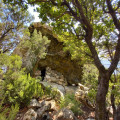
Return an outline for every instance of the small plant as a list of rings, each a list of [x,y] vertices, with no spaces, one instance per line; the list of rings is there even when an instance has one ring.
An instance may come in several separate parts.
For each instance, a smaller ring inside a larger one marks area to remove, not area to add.
[[[46,95],[52,98],[52,99],[56,99],[56,101],[59,97],[60,99],[60,94],[56,88],[52,88],[51,86],[46,86],[44,90],[44,95]]]
[[[81,109],[81,105],[75,98],[74,94],[67,94],[67,96],[66,94],[64,98],[61,98],[60,103],[60,107],[62,108],[67,107],[72,110],[75,115],[81,115],[82,113]]]
[[[13,107],[13,105],[9,108],[5,108],[2,106],[4,99],[2,99],[0,103],[0,120],[14,120],[18,111],[19,111],[19,105],[17,104],[16,103]]]

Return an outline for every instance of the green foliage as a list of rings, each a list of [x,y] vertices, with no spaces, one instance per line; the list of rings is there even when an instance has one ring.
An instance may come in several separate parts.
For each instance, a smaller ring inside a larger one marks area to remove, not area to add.
[[[111,82],[109,83],[109,87],[108,98],[110,98],[111,94],[113,94],[115,99],[115,102],[114,100],[116,107],[119,105],[120,101],[120,88],[119,90],[120,84],[120,73],[118,73],[111,76]],[[110,102],[110,100],[108,99],[109,104]],[[114,90],[113,88],[114,86]]]
[[[17,77],[15,76],[14,75],[14,79],[11,80],[10,77],[12,76],[9,76],[9,79],[4,79],[8,82],[5,82],[4,89],[6,98],[6,102],[9,103],[13,103],[11,104],[17,103],[21,104],[23,106],[28,105],[30,101],[32,98],[33,97],[39,97],[43,95],[43,91],[41,87],[35,78],[33,78],[28,75],[23,75],[19,73],[18,75],[17,73]],[[13,74],[15,74],[14,72]]]
[[[82,80],[82,84],[84,84],[84,85],[94,89],[96,89],[98,82],[98,77],[99,73],[96,67],[94,66],[96,65],[90,64],[84,64],[83,69],[83,75]]]
[[[50,95],[52,90],[51,86],[46,86],[44,91],[45,95]]]
[[[4,99],[2,99],[0,103],[0,120],[14,120],[18,111],[19,111],[19,106],[20,105],[16,104],[13,106],[12,104],[11,108],[6,108],[2,106]]]
[[[30,101],[33,96],[35,97],[42,96],[44,92],[43,91],[40,84],[39,84],[37,79],[30,77],[30,75],[27,75],[24,71],[26,70],[21,68],[22,62],[20,57],[16,55],[11,55],[13,56],[8,56],[6,61],[4,61],[4,67],[6,68],[6,72],[4,73],[4,77],[5,81],[4,79],[3,92],[4,97],[5,95],[5,101],[3,102],[13,104],[17,103],[23,106],[28,105]],[[4,54],[0,56],[3,56],[6,58],[6,55]],[[5,59],[3,58],[2,58],[0,57],[1,59]]]
[[[50,42],[46,36],[41,36],[43,35],[39,32],[36,31],[38,30],[34,30],[33,34],[32,34],[31,38],[30,38],[26,40],[25,38],[24,42],[23,40],[21,44],[21,49],[27,49],[26,56],[23,63],[25,64],[25,66],[29,72],[30,71],[34,69],[33,68],[37,65],[36,64],[39,60],[40,59],[44,59],[46,55],[46,51],[48,46],[49,46]]]
[[[59,90],[58,92],[57,88],[53,88],[50,86],[46,86],[44,90],[44,95],[51,97],[51,98],[57,100],[55,101],[59,101],[60,97],[61,96]]]
[[[0,2],[0,52],[4,52],[2,53],[8,52],[14,49],[18,43],[19,43],[22,38],[22,37],[25,27],[24,25],[26,25],[32,21],[33,19],[33,18],[27,10],[25,11],[23,11],[20,7],[16,5],[13,7],[12,5],[8,4],[7,5],[2,2]],[[0,0],[2,1],[4,0]]]
[[[89,56],[86,55],[87,52],[90,56],[91,54],[85,42],[81,41],[78,41],[78,39],[75,35],[68,32],[63,32],[63,34],[61,35],[59,35],[59,39],[63,42],[64,42],[65,45],[63,49],[65,50],[63,51],[69,51],[71,55],[72,60],[73,59],[76,59],[80,61],[80,62],[78,63],[83,64],[93,61],[92,60]]]
[[[67,107],[73,111],[75,115],[81,115],[82,113],[81,109],[81,105],[75,98],[74,94],[66,94],[64,98],[61,98],[60,103],[60,107],[62,108]]]
[[[119,54],[120,54],[119,45],[120,22],[119,18],[120,4],[119,0],[47,0],[42,2],[30,0],[26,0],[26,1],[21,3],[21,0],[16,1],[18,2],[12,2],[12,3],[16,4],[16,3],[24,7],[28,4],[36,5],[35,4],[35,2],[38,6],[37,11],[40,13],[39,16],[42,20],[43,23],[47,23],[53,26],[56,33],[60,34],[60,35],[65,33],[63,32],[69,32],[70,34],[74,34],[77,38],[78,36],[78,41],[82,40],[84,44],[85,41],[88,46],[89,46],[89,50],[91,51],[92,56],[88,53],[86,54],[91,56],[91,58],[94,58],[94,62],[97,67],[99,70],[101,79],[99,79],[100,86],[98,88],[100,94],[97,94],[98,101],[103,99],[103,105],[99,102],[96,103],[98,108],[96,110],[96,115],[97,119],[105,119],[104,116],[106,116],[106,107],[104,102],[106,102],[106,91],[101,97],[102,91],[101,87],[102,88],[106,89],[107,92],[108,88],[103,86],[107,86],[109,83],[109,79],[111,75],[117,66],[120,57]],[[101,65],[100,58],[101,54],[104,58],[108,55],[107,59],[112,61],[112,62],[109,69],[105,69],[105,67]],[[11,1],[12,0],[3,0],[6,2],[11,3]],[[96,86],[92,85],[95,89],[96,91]],[[105,76],[104,77],[100,74],[104,74]],[[104,70],[106,74],[103,73]],[[81,36],[83,37],[81,40]],[[92,79],[92,83],[93,81],[93,77]],[[105,78],[104,80],[103,82],[103,78]]]
[[[97,90],[98,78],[98,74],[99,76],[97,68],[92,64],[85,64],[83,67],[83,75],[81,83],[88,87],[89,89],[88,95],[87,96],[90,102],[94,105],[95,105],[95,102]]]

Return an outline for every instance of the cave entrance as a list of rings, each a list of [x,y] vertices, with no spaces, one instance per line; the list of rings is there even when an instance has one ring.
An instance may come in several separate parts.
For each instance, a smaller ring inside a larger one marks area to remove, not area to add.
[[[41,70],[41,74],[42,82],[44,80],[46,73],[46,68],[42,68]]]

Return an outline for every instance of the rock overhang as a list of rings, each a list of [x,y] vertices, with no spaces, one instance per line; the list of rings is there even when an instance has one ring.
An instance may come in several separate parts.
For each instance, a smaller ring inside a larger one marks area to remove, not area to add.
[[[39,32],[39,31],[41,32],[43,36],[47,36],[49,40],[51,40],[50,44],[47,49],[47,53],[45,59],[40,59],[38,63],[38,69],[41,70],[41,69],[49,67],[52,70],[57,71],[57,72],[62,74],[69,85],[74,84],[78,85],[78,82],[79,84],[82,78],[82,65],[79,64],[77,60],[73,60],[71,59],[71,55],[69,51],[63,51],[63,47],[65,46],[63,42],[62,42],[58,39],[57,35],[54,34],[52,28],[46,25],[42,25],[42,24],[38,22],[34,22],[36,23],[31,24],[29,28],[30,33],[32,36],[32,32],[33,33],[35,29]]]

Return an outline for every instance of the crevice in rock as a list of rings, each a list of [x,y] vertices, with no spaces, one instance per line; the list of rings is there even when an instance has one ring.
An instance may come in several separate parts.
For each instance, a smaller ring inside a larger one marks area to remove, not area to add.
[[[41,74],[42,82],[44,80],[46,73],[46,68],[42,68],[41,70]]]

